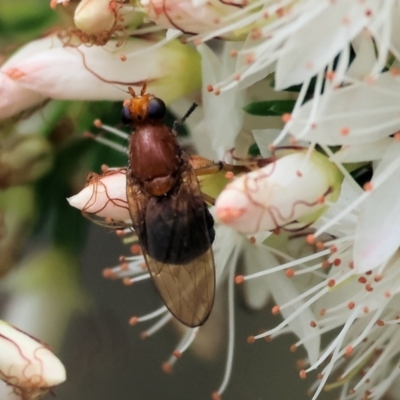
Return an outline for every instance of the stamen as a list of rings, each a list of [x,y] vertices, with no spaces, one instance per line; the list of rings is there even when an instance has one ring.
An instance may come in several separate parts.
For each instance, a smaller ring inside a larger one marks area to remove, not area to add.
[[[199,329],[199,327],[192,329],[188,328],[186,333],[185,334],[181,339],[175,350],[173,351],[173,355],[171,356],[167,362],[170,366],[173,366],[178,358],[180,358],[183,353],[188,349],[193,342],[196,336]]]
[[[103,124],[100,120],[95,120],[94,123],[95,126],[104,130],[115,135],[116,136],[126,140],[130,137],[130,135],[120,130],[108,125]]]
[[[167,312],[168,310],[166,306],[163,306],[151,313],[138,317],[132,317],[131,321],[134,318],[136,322],[134,323],[147,321],[155,318]]]
[[[262,271],[252,274],[243,277],[244,280],[249,280],[270,274],[287,269],[288,268],[319,258],[326,255],[330,254],[330,250],[328,249],[322,251],[302,258],[302,259],[298,260],[294,260],[284,264],[279,265],[279,266]]]
[[[224,376],[223,380],[219,388],[216,392],[220,396],[224,392],[228,384],[232,371],[234,350],[235,330],[235,319],[234,308],[234,275],[236,266],[234,262],[229,263],[228,290],[228,350]],[[240,250],[238,245],[232,256],[233,259],[237,259]]]
[[[168,312],[164,317],[163,317],[156,323],[150,328],[147,330],[142,332],[141,336],[142,338],[146,338],[149,337],[155,333],[168,323],[173,317],[171,313]]]

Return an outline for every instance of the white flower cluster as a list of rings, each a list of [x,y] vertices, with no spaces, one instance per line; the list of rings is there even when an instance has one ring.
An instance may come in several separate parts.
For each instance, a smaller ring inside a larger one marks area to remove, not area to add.
[[[400,203],[396,194],[400,189],[400,108],[396,102],[400,97],[400,0],[257,0],[245,1],[143,0],[135,7],[124,1],[82,1],[74,16],[81,41],[108,31],[108,45],[90,47],[53,36],[31,43],[11,57],[0,69],[1,90],[0,117],[5,118],[50,98],[75,99],[122,99],[127,95],[117,87],[148,85],[148,90],[170,102],[199,87],[200,68],[203,81],[202,108],[204,118],[194,129],[194,142],[210,152],[206,156],[223,159],[233,147],[231,163],[242,163],[250,144],[257,143],[266,165],[233,179],[218,197],[214,211],[218,224],[214,249],[218,285],[228,274],[230,337],[226,376],[213,398],[218,399],[228,383],[233,354],[233,277],[235,263],[240,256],[245,259],[246,274],[235,279],[248,287],[250,305],[260,309],[271,295],[276,303],[272,312],[283,314],[283,322],[268,332],[249,338],[250,342],[263,337],[274,337],[292,330],[300,339],[292,348],[304,345],[308,354],[307,364],[299,376],[321,368],[320,378],[314,385],[313,400],[317,399],[323,388],[339,388],[340,400],[383,399],[400,373],[399,293],[400,289]],[[83,191],[69,200],[70,204],[87,212],[119,221],[128,221],[125,169],[117,169],[92,177]],[[293,110],[283,116],[284,128],[278,132],[272,129],[248,130],[242,109],[251,91],[260,87],[272,72],[276,91],[299,85]],[[126,278],[127,283],[148,278],[141,255],[135,254],[106,275]],[[152,314],[132,319],[131,323],[160,318],[145,334],[152,334],[172,318],[163,306]],[[166,369],[189,347],[198,331],[188,329]],[[334,330],[339,333],[321,349],[321,335]],[[205,42],[214,38],[225,40],[217,52]],[[197,47],[198,53],[176,41],[178,36]],[[356,171],[367,171],[370,175],[361,186]]]

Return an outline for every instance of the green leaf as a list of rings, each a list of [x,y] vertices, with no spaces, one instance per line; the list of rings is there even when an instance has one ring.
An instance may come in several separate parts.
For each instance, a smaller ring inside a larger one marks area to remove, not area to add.
[[[266,101],[254,102],[249,104],[244,107],[244,111],[251,115],[262,116],[280,116],[287,113],[291,113],[295,104],[295,100],[273,100],[271,101]]]
[[[248,155],[254,157],[260,156],[261,154],[260,150],[257,144],[255,143],[251,145],[248,150]]]

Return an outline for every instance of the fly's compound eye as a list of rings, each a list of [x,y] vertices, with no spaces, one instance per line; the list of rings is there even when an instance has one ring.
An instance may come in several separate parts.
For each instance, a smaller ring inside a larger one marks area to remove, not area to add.
[[[126,107],[123,107],[121,115],[121,120],[124,125],[130,125],[134,122],[133,121],[129,107],[125,106]]]
[[[147,111],[147,117],[150,119],[157,120],[162,119],[165,117],[166,113],[166,106],[164,102],[160,99],[155,97],[151,97],[149,101]]]

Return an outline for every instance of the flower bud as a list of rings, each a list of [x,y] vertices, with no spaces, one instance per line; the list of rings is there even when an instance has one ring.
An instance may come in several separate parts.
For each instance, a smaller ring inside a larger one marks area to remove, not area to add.
[[[67,199],[70,205],[89,214],[93,214],[99,217],[108,218],[118,221],[125,221],[130,219],[126,193],[126,169],[108,170],[104,175],[91,174],[88,179],[87,186],[77,194]]]
[[[131,5],[127,5],[119,1],[113,0],[82,0],[76,8],[74,16],[74,20],[76,27],[88,35],[98,35],[107,32],[112,33],[117,30],[122,31],[127,24],[132,24],[136,25],[143,20],[143,13],[137,13]]]
[[[53,161],[52,147],[47,140],[40,135],[31,135],[14,135],[9,137],[4,141],[0,150],[0,187],[2,189],[30,182],[39,178],[50,169]]]
[[[24,399],[28,400],[36,398],[49,389],[65,381],[66,377],[66,372],[64,367],[60,360],[54,355],[47,345],[37,340],[5,322],[0,320],[0,378],[13,387],[16,394],[19,394]]]
[[[107,31],[111,30],[116,21],[116,14],[114,8],[111,7],[110,0],[82,0],[76,8],[74,16],[74,21],[77,28],[90,35],[94,35],[103,31]]]
[[[342,175],[334,164],[329,162],[328,158],[315,151],[308,156],[306,150],[301,150],[285,156],[262,168],[241,176],[236,179],[225,188],[216,201],[216,215],[220,221],[243,233],[252,233],[284,227],[291,223],[300,222],[304,225],[312,223],[324,210],[324,200],[334,201],[339,197]]]
[[[19,57],[0,70],[22,87],[38,93],[45,97],[76,100],[125,100],[127,95],[127,87],[131,86],[136,90],[140,91],[144,83],[147,83],[148,92],[162,98],[166,104],[199,88],[201,84],[200,57],[196,50],[175,40],[169,42],[161,47],[154,46],[163,38],[159,36],[152,36],[145,39],[133,38],[127,39],[123,46],[118,47],[116,39],[109,41],[107,45],[102,47],[94,46],[90,47],[83,45],[76,47],[64,47],[61,42],[56,40],[50,45],[47,38],[45,49],[37,45],[38,51],[25,57]],[[135,56],[135,52],[144,53]]]
[[[229,2],[223,2],[216,0],[204,1],[182,0],[141,0],[140,4],[148,17],[158,25],[165,28],[178,29],[185,33],[198,34],[210,32],[223,27],[222,21],[224,17],[237,13],[240,8],[250,3],[248,1],[240,0]],[[239,29],[236,31],[232,29],[227,33],[221,36],[225,39],[232,40],[241,40],[245,38],[250,29]],[[231,19],[227,24],[232,24]]]

